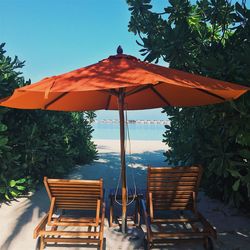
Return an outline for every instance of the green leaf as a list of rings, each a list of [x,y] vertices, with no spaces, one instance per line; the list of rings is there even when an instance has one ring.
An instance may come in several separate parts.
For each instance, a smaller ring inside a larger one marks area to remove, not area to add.
[[[250,183],[247,184],[248,194],[249,199],[250,197]]]
[[[5,146],[8,142],[8,138],[6,137],[0,137],[0,147],[1,147]]]
[[[5,194],[6,190],[6,188],[4,187],[0,187],[0,192],[1,194]]]
[[[14,187],[16,185],[16,181],[15,180],[11,180],[9,183],[10,188],[11,187]]]
[[[240,156],[247,159],[250,159],[250,151],[247,149],[243,149],[239,151]]]
[[[10,200],[10,198],[6,192],[5,195],[4,195],[7,200]]]
[[[240,179],[239,179],[236,181],[235,182],[232,187],[232,188],[235,192],[238,191],[240,184]]]
[[[237,177],[241,177],[240,173],[238,172],[240,171],[229,169],[227,169],[228,173],[229,171],[231,175],[236,178]]]
[[[16,183],[19,184],[25,183],[27,180],[26,178],[24,178],[16,180]]]
[[[10,193],[13,197],[17,197],[20,193],[14,190],[11,190]]]
[[[21,191],[25,190],[27,188],[23,186],[16,186],[17,189]]]
[[[7,130],[7,126],[1,123],[0,124],[0,132],[3,132]]]

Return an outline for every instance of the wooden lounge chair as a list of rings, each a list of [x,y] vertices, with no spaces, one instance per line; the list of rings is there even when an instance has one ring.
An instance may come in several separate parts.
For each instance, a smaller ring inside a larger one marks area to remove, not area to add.
[[[79,243],[92,244],[97,244],[102,250],[103,244],[104,218],[105,212],[105,205],[103,201],[103,183],[102,179],[98,180],[77,180],[55,179],[49,179],[44,176],[44,183],[51,202],[49,210],[47,214],[43,218],[34,231],[34,238],[40,237],[40,250],[44,249],[46,243],[71,243],[75,244]],[[92,215],[87,217],[79,214],[84,212]],[[73,215],[66,215],[72,211]],[[73,214],[78,212],[78,216]]]
[[[148,249],[155,246],[178,240],[203,240],[205,249],[212,249],[213,247],[211,236],[216,238],[216,231],[204,217],[197,210],[196,203],[198,188],[202,173],[202,167],[198,166],[193,166],[189,167],[162,167],[160,168],[148,167],[147,185],[147,207],[144,200],[142,200],[142,207],[144,214],[147,231],[147,235]]]

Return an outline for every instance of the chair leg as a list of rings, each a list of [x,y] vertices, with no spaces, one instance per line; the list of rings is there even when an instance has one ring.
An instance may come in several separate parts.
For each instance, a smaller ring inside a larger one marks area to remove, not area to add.
[[[110,215],[109,226],[112,227],[113,225],[113,199],[114,198],[110,197]]]
[[[134,219],[134,222],[136,226],[140,226],[140,210],[138,197],[137,196],[135,203]]]
[[[104,249],[103,248],[103,239],[101,239],[100,242],[100,250]]]
[[[147,243],[147,250],[150,250],[151,249],[151,245],[148,241]]]
[[[139,227],[141,224],[141,215],[140,211],[141,211],[140,205],[140,201],[138,197],[137,200],[138,198],[137,203],[137,222]]]
[[[204,240],[204,248],[207,250],[213,250],[214,248],[213,243],[210,237],[205,237]]]
[[[45,244],[44,240],[44,236],[41,236],[40,239],[40,250],[44,250]]]

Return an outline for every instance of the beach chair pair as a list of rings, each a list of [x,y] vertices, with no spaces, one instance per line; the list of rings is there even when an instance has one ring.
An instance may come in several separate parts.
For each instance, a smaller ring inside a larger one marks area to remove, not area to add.
[[[45,176],[44,181],[45,186],[51,202],[49,211],[43,218],[34,231],[34,238],[40,237],[40,250],[43,250],[48,243],[64,243],[92,245],[97,245],[101,250],[103,247],[103,241],[104,223],[105,209],[103,185],[102,179],[98,180],[76,180],[54,179],[49,179]]]
[[[158,168],[150,167],[148,168],[146,201],[141,200],[142,209],[146,225],[147,247],[149,249],[155,246],[160,247],[164,244],[178,240],[203,240],[206,249],[213,249],[211,237],[216,238],[216,231],[204,217],[198,212],[196,204],[198,189],[203,169],[199,166],[192,166],[190,167],[164,167]],[[34,231],[34,238],[40,237],[40,250],[44,249],[45,245],[49,243],[79,243],[88,245],[93,244],[97,245],[101,250],[103,247],[103,238],[105,209],[102,179],[98,180],[75,180],[47,179],[45,176],[44,183],[51,202],[49,211],[44,217]],[[90,216],[72,215],[67,213],[73,210],[86,211],[90,212]]]

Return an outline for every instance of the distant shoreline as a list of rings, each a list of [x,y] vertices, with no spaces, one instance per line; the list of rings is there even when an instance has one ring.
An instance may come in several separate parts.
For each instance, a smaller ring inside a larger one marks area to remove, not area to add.
[[[152,124],[169,125],[170,123],[170,121],[168,120],[128,120],[127,123],[130,124]],[[119,120],[117,119],[104,119],[100,120],[96,119],[94,122],[94,123],[109,124],[118,124],[119,122]]]

